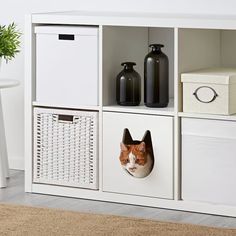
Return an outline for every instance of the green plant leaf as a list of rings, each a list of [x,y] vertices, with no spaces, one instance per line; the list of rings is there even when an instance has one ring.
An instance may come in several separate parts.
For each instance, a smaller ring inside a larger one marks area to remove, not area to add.
[[[22,34],[17,28],[15,23],[13,22],[7,26],[5,25],[1,26],[0,24],[0,58],[2,58],[6,60],[6,62],[13,59],[14,58],[16,54],[20,52],[19,47],[20,49],[20,38]]]

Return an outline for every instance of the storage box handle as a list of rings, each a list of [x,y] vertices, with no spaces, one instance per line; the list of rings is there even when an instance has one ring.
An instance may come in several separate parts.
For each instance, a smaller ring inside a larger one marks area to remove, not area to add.
[[[59,34],[58,37],[59,40],[74,40],[75,39],[74,35],[70,34]]]
[[[210,103],[214,101],[217,97],[218,95],[214,89],[208,86],[203,86],[199,87],[195,90],[193,94],[198,101],[202,103]],[[200,99],[198,94],[199,90],[203,89],[205,89],[203,88],[208,89],[212,92],[212,98],[206,101],[205,101],[201,99]]]

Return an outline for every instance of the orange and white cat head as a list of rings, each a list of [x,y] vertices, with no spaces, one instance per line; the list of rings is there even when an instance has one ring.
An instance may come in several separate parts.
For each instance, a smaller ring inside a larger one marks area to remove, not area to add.
[[[145,177],[150,174],[151,171],[153,166],[153,160],[150,155],[151,154],[147,152],[145,142],[141,142],[140,144],[125,145],[124,143],[121,143],[120,146],[121,151],[120,156],[120,160],[121,164],[126,171],[133,176],[138,178],[142,178]]]

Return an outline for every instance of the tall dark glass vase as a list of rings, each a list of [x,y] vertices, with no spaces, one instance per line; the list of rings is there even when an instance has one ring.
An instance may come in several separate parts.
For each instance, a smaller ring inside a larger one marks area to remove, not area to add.
[[[146,55],[144,62],[144,102],[147,107],[164,107],[168,106],[169,100],[169,65],[168,58],[161,50],[161,48],[165,46],[164,45],[158,44],[152,44],[148,47],[151,47],[151,52]]]
[[[132,68],[137,64],[133,62],[125,62],[121,64],[125,68],[117,75],[116,82],[116,100],[119,105],[128,106],[136,106],[140,104],[141,96],[141,78],[139,74]]]

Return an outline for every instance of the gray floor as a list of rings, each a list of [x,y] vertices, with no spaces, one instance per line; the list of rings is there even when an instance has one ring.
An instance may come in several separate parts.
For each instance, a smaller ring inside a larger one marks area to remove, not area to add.
[[[38,194],[30,194],[24,192],[24,172],[22,171],[11,170],[11,177],[8,181],[8,187],[4,189],[0,189],[0,202],[18,204],[43,207],[57,208],[82,212],[87,212],[125,216],[137,217],[156,220],[165,221],[188,223],[211,226],[234,228],[236,228],[236,218],[216,216],[201,214],[177,211],[153,208],[128,205],[121,204],[87,200],[61,197],[44,195]]]

